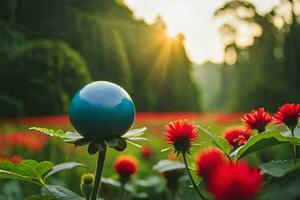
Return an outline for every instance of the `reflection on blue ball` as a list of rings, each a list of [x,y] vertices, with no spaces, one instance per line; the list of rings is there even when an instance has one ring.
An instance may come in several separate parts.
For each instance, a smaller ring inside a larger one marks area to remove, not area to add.
[[[96,81],[84,86],[73,98],[70,105],[69,114],[69,118],[74,128],[85,138],[95,142],[101,142],[122,136],[125,133],[132,127],[135,117],[135,108],[132,100],[126,91],[119,86],[113,83],[105,81]]]

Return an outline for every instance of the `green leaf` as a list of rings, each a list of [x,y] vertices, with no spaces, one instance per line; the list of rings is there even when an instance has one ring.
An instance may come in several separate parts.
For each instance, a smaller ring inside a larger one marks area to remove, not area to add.
[[[212,133],[200,126],[198,126],[203,132],[207,134],[220,149],[227,155],[231,154],[230,153],[230,146],[228,142],[222,137],[220,136],[216,136],[216,135]]]
[[[160,173],[166,172],[169,171],[177,170],[181,170],[185,169],[185,165],[182,163],[178,161],[166,160],[162,160],[157,163],[157,164],[153,166],[153,170],[155,170],[159,172]]]
[[[84,144],[89,143],[83,139],[85,138],[83,137],[79,134],[79,133],[67,131],[68,132],[65,132],[61,129],[56,130],[52,129],[45,128],[41,127],[31,127],[30,130],[34,130],[48,135],[51,136],[62,138],[65,142],[72,143],[76,143],[76,141],[80,141],[84,140],[84,143]]]
[[[53,196],[47,195],[40,196],[36,195],[32,195],[34,196],[30,196],[24,199],[25,200],[56,200]]]
[[[230,156],[235,158],[235,160],[237,160],[249,154],[257,151],[261,149],[269,147],[275,145],[287,143],[295,144],[299,145],[300,143],[300,138],[292,138],[283,136],[279,131],[275,130],[271,131],[270,131],[259,134],[255,136],[250,137],[246,144],[240,147],[233,152]]]
[[[56,165],[55,165],[49,173],[48,172],[44,179],[48,178],[50,176],[63,170],[71,169],[77,167],[84,167],[86,166],[80,163],[74,162],[66,162],[68,163],[64,163]]]
[[[276,177],[281,177],[287,174],[288,173],[298,169],[300,169],[300,163],[295,163],[294,160],[280,160],[276,161],[272,161],[267,163],[264,163],[259,166],[265,174],[267,174]]]
[[[115,187],[120,188],[121,186],[120,182],[113,179],[109,178],[102,177],[101,179],[101,183]]]
[[[260,195],[255,199],[260,200],[298,200],[300,197],[300,192],[299,188],[300,182],[299,176],[300,178],[300,170],[299,170],[286,174],[285,176],[277,178],[273,176],[271,180],[270,178],[267,183],[261,188],[261,192],[257,195]]]
[[[45,184],[43,180],[43,176],[53,168],[53,163],[52,163],[48,161],[39,162],[32,160],[24,160],[24,161],[18,164],[12,163],[7,161],[3,162],[0,162],[0,178],[6,179],[10,179],[26,181],[31,182],[37,184],[41,186],[45,185]]]
[[[83,200],[83,197],[82,197],[75,193],[70,190],[60,186],[52,185],[45,185],[45,187],[52,196],[56,198],[54,199],[61,200]]]

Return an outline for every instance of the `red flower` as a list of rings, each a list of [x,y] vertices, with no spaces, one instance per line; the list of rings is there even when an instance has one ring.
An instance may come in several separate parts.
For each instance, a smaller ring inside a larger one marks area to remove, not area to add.
[[[299,117],[300,113],[300,104],[291,103],[287,103],[285,104],[278,109],[280,110],[276,113],[274,117],[276,121],[276,123],[283,123],[287,125],[290,129],[294,129],[298,122]]]
[[[15,133],[7,134],[5,138],[5,142],[15,148],[16,147],[20,147],[25,148],[34,152],[39,152],[44,148],[47,143],[47,136],[43,135],[34,134],[30,132],[25,132],[23,133]]]
[[[228,142],[230,144],[235,148],[241,146],[245,144],[249,138],[251,134],[248,130],[244,130],[237,128],[233,129],[230,129],[225,132],[225,138]]]
[[[183,119],[185,120],[177,120],[173,122],[171,122],[167,125],[164,133],[165,135],[165,140],[173,145],[175,153],[179,154],[180,153],[189,153],[189,152],[192,142],[196,141],[198,137],[198,133],[196,125],[192,122],[187,121],[189,120]]]
[[[117,173],[118,173],[120,177],[128,178],[129,177],[135,173],[137,172],[138,168],[138,163],[135,157],[127,155],[120,155],[116,160],[114,164],[114,168]]]
[[[209,180],[207,188],[209,192],[210,192],[215,196],[216,200],[250,200],[254,199],[256,195],[260,188],[262,181],[262,176],[260,170],[253,168],[246,163],[242,162],[238,162],[238,163],[220,166],[212,175]]]
[[[9,161],[13,163],[21,163],[23,159],[20,155],[15,155],[13,156],[12,156],[8,158],[0,157],[0,162],[5,161]]]
[[[214,147],[212,147],[208,149],[201,152],[198,156],[196,161],[197,175],[205,178],[209,178],[213,173],[216,169],[218,167],[224,164],[228,163],[228,160],[224,154],[218,149]]]
[[[11,157],[8,159],[8,160],[14,163],[21,163],[23,159],[20,155],[15,155]]]
[[[272,122],[272,116],[267,112],[265,110],[262,106],[261,108],[255,109],[254,109],[249,113],[245,113],[241,119],[247,126],[250,129],[257,129],[259,133],[264,132],[267,125]]]
[[[147,146],[143,147],[141,150],[141,154],[144,159],[148,159],[152,156],[153,152],[152,148]]]

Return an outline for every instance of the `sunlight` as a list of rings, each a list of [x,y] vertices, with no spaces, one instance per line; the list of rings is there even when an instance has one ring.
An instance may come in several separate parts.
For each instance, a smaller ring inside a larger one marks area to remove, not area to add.
[[[174,38],[180,33],[174,29],[169,27],[168,29],[167,27],[167,33],[168,37],[173,38]]]

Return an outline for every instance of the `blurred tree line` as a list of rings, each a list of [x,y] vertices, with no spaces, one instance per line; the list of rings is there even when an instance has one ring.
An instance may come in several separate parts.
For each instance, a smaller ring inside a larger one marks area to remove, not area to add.
[[[225,63],[220,65],[209,63],[204,64],[200,69],[196,69],[201,75],[204,90],[210,86],[205,84],[209,77],[215,76],[217,83],[211,85],[212,88],[204,99],[208,101],[205,108],[212,109],[221,109],[239,111],[248,111],[254,107],[264,106],[271,111],[275,111],[279,106],[286,102],[300,102],[300,27],[299,18],[295,9],[299,2],[291,0],[283,0],[268,12],[263,14],[258,12],[255,6],[248,1],[237,0],[227,2],[215,12],[215,16],[222,19],[225,22],[220,29],[222,40],[225,46]]]
[[[133,18],[133,13],[126,7],[122,1],[106,0],[2,0],[0,5],[0,117],[24,115],[57,114],[66,113],[70,99],[74,93],[85,84],[93,80],[106,80],[114,82],[125,88],[134,99],[138,111],[199,111],[199,91],[191,78],[191,64],[187,57],[183,44],[184,38],[180,35],[173,39],[167,37],[164,24],[159,18],[154,25],[147,25],[142,21]]]

